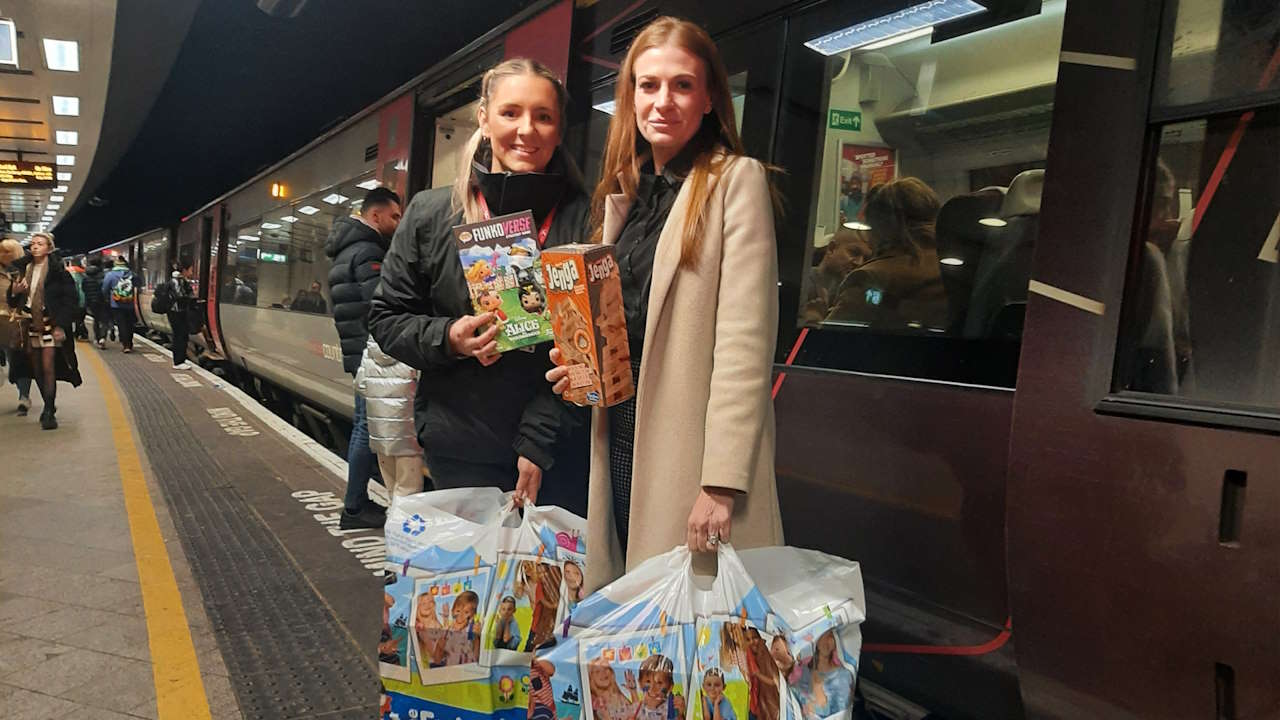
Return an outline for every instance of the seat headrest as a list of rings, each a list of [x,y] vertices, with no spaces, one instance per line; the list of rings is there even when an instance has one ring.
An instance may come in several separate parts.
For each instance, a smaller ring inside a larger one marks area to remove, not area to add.
[[[953,197],[943,204],[939,212],[936,224],[937,237],[940,244],[945,244],[953,239],[981,239],[985,234],[986,228],[978,223],[980,219],[998,215],[1002,206],[1004,195],[1004,188],[985,188],[978,191]]]
[[[1005,218],[1019,216],[1039,214],[1044,180],[1044,172],[1041,168],[1021,172],[1012,180],[1001,209],[1001,216]]]

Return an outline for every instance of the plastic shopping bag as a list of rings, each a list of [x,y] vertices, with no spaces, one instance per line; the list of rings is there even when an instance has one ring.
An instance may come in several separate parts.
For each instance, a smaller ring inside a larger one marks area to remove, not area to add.
[[[388,565],[383,638],[379,651],[385,696],[384,717],[403,719],[433,717],[523,719],[527,709],[529,664],[534,646],[554,644],[554,628],[564,614],[565,584],[562,557],[585,555],[585,520],[560,509],[527,507],[522,518],[508,495],[495,488],[440,490],[397,499],[389,513],[386,531]]]
[[[530,718],[536,720],[794,720],[830,708],[799,700],[787,677],[793,676],[805,699],[812,695],[803,684],[828,675],[797,672],[792,647],[802,647],[806,631],[843,628],[842,622],[860,622],[861,583],[841,574],[843,586],[825,580],[822,571],[805,580],[826,588],[812,597],[788,595],[788,589],[757,585],[743,560],[730,546],[720,547],[719,572],[708,588],[693,574],[690,551],[682,547],[650,560],[582,602],[567,623],[563,638],[555,648],[537,653],[530,675]],[[836,609],[828,616],[811,598],[820,597]],[[828,704],[843,708],[847,717],[850,704],[842,694]],[[804,632],[794,633],[790,625],[804,621]],[[818,695],[825,703],[829,695],[824,687]],[[788,607],[774,607],[775,602],[793,602]],[[858,648],[852,648],[855,669]]]

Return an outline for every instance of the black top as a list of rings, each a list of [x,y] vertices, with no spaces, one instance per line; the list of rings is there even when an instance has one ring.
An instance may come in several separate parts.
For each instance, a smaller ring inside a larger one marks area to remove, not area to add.
[[[615,243],[626,319],[631,358],[641,358],[655,254],[659,239],[683,182],[690,168],[690,159],[682,153],[668,163],[661,175],[656,175],[652,159],[642,166],[636,191],[637,195],[628,213],[622,230]]]
[[[380,283],[372,298],[369,320],[372,336],[386,354],[422,371],[415,403],[415,421],[419,440],[428,457],[504,466],[514,474],[517,455],[526,457],[545,470],[558,469],[566,455],[565,441],[581,426],[580,449],[585,450],[585,413],[560,401],[543,377],[551,365],[545,344],[529,352],[515,350],[505,353],[498,362],[486,368],[473,358],[458,358],[447,342],[449,327],[460,317],[474,313],[451,229],[462,222],[462,213],[452,207],[450,187],[419,192],[408,205],[384,261]],[[546,243],[547,247],[584,241],[589,201],[582,189],[555,176],[561,165],[553,159],[551,173],[523,176],[478,170],[473,174],[493,215],[531,209],[536,219],[557,207]]]
[[[331,262],[328,278],[330,296],[333,302],[333,316],[340,341],[344,370],[353,375],[358,369],[368,338],[368,318],[371,299],[379,281],[383,258],[391,241],[359,219],[344,216],[335,221],[326,242],[325,251]],[[300,292],[293,309],[298,311],[325,312],[324,301],[320,298],[320,307],[315,307],[313,301],[307,300],[299,307],[296,302],[306,297]],[[237,301],[242,293],[236,289]]]

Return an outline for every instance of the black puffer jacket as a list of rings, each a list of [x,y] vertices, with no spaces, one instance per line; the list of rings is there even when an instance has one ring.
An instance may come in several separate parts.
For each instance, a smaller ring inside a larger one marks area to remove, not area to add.
[[[333,315],[339,336],[344,369],[352,375],[356,374],[369,334],[369,311],[370,301],[378,284],[383,259],[390,242],[371,227],[354,217],[342,217],[335,222],[326,243],[325,253],[332,261],[328,280],[333,306]]]
[[[427,456],[510,467],[514,481],[517,456],[525,456],[546,471],[558,462],[576,466],[585,454],[585,414],[555,397],[543,375],[551,367],[548,344],[538,345],[533,352],[509,351],[496,363],[486,368],[473,358],[458,358],[448,345],[448,329],[458,317],[474,314],[451,229],[462,221],[462,212],[452,211],[449,187],[419,192],[407,207],[384,263],[382,279],[371,304],[370,326],[373,337],[385,352],[422,372],[415,404],[416,430]],[[589,198],[562,175],[524,175],[490,174],[478,168],[475,174],[493,216],[531,209],[539,227],[552,207],[556,208],[546,247],[586,240]],[[585,476],[577,478],[585,493]]]
[[[85,270],[85,274],[81,281],[81,287],[85,301],[85,306],[90,312],[94,312],[98,309],[105,307],[107,300],[102,291],[102,284],[106,272],[99,266],[90,266]]]

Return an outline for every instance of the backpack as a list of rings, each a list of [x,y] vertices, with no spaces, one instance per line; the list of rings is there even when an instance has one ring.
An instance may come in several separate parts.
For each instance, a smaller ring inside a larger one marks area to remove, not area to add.
[[[158,314],[167,314],[173,309],[173,288],[171,283],[166,282],[156,287],[151,303],[151,312]]]
[[[118,303],[125,303],[132,302],[134,298],[133,276],[131,272],[126,270],[119,278],[117,282],[112,289],[111,294],[112,300]]]

